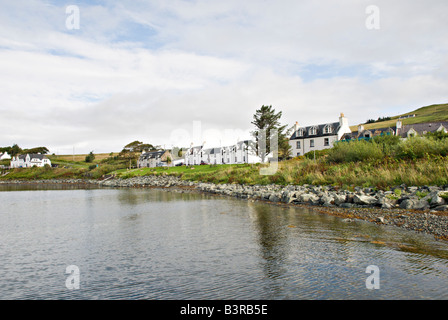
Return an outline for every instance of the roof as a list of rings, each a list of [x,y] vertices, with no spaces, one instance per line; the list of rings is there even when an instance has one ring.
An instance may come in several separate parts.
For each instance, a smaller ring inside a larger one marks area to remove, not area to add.
[[[159,158],[166,152],[168,151],[164,150],[161,150],[163,151],[155,151],[143,153],[140,157],[140,160],[151,159],[155,159]]]
[[[415,130],[418,134],[422,134],[425,132],[433,132],[437,131],[440,127],[441,126],[448,130],[448,121],[443,121],[439,122],[435,122],[421,123],[407,125],[403,125],[401,130],[399,131],[399,135],[402,136],[407,136],[407,134],[411,129]]]
[[[337,131],[338,132],[340,127],[340,123],[338,122],[333,122],[335,123],[330,123],[315,125],[308,126],[306,127],[302,127],[298,128],[298,130],[293,133],[290,139],[290,140],[294,140],[307,138],[320,137],[337,135]],[[324,133],[324,129],[327,125],[332,126],[333,130],[333,132],[329,133]],[[309,132],[311,128],[313,128],[314,126],[317,130],[317,131],[315,135],[310,135]],[[299,137],[298,133],[302,128],[303,130],[303,135]]]
[[[26,156],[29,155],[30,159],[38,159],[40,160],[47,159],[47,157],[45,155],[41,154],[22,154],[17,157],[20,159],[21,159],[25,160]]]

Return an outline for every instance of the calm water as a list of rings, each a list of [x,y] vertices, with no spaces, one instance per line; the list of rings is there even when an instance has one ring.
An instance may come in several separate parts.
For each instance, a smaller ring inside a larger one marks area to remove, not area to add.
[[[448,299],[448,244],[432,237],[390,227],[378,226],[363,222],[346,223],[336,218],[298,208],[286,208],[255,202],[204,195],[142,189],[105,189],[31,190],[34,188],[17,187],[10,189],[0,185],[0,277],[0,299],[264,299]],[[380,271],[380,290],[366,289],[366,268],[370,265],[377,265]],[[65,283],[68,276],[65,272],[68,265],[77,265],[80,271],[80,289],[68,290]]]

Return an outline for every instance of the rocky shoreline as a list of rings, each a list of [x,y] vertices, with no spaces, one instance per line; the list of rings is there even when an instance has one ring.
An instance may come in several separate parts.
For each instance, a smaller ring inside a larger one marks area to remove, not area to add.
[[[379,224],[396,226],[410,230],[432,234],[438,239],[448,240],[448,186],[426,186],[418,187],[401,185],[393,188],[389,191],[377,190],[373,188],[367,188],[355,187],[352,191],[340,189],[332,186],[290,185],[286,186],[276,185],[254,185],[220,184],[188,181],[172,176],[158,176],[153,175],[124,179],[93,180],[71,179],[62,180],[10,181],[0,181],[0,184],[66,184],[91,185],[116,188],[144,187],[161,188],[178,188],[257,201],[264,201],[277,204],[310,207],[320,212],[340,217],[346,222],[349,223],[357,219],[364,220]]]

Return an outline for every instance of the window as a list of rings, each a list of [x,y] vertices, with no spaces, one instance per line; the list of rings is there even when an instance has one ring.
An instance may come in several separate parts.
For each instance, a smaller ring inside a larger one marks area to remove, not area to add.
[[[329,146],[329,138],[324,138],[324,146]]]
[[[310,147],[313,148],[314,146],[314,141],[312,138],[310,141]]]
[[[301,143],[302,142],[298,141],[296,143],[296,148],[299,149],[301,148]]]
[[[301,137],[303,136],[304,132],[303,128],[302,128],[298,130],[298,136]]]
[[[324,134],[329,134],[333,132],[332,126],[330,125],[326,125],[324,128]]]
[[[315,127],[311,127],[309,130],[309,135],[316,135],[317,133],[317,128]]]

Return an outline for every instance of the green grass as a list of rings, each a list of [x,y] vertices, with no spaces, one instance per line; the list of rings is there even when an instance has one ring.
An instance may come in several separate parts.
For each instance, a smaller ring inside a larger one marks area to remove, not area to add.
[[[446,104],[438,104],[422,107],[414,111],[391,117],[391,120],[386,121],[367,124],[363,124],[364,128],[367,129],[394,127],[398,118],[402,116],[416,114],[416,117],[412,118],[402,119],[403,125],[407,125],[419,123],[432,122],[448,121],[448,103]],[[358,126],[351,126],[351,131],[358,131]]]

